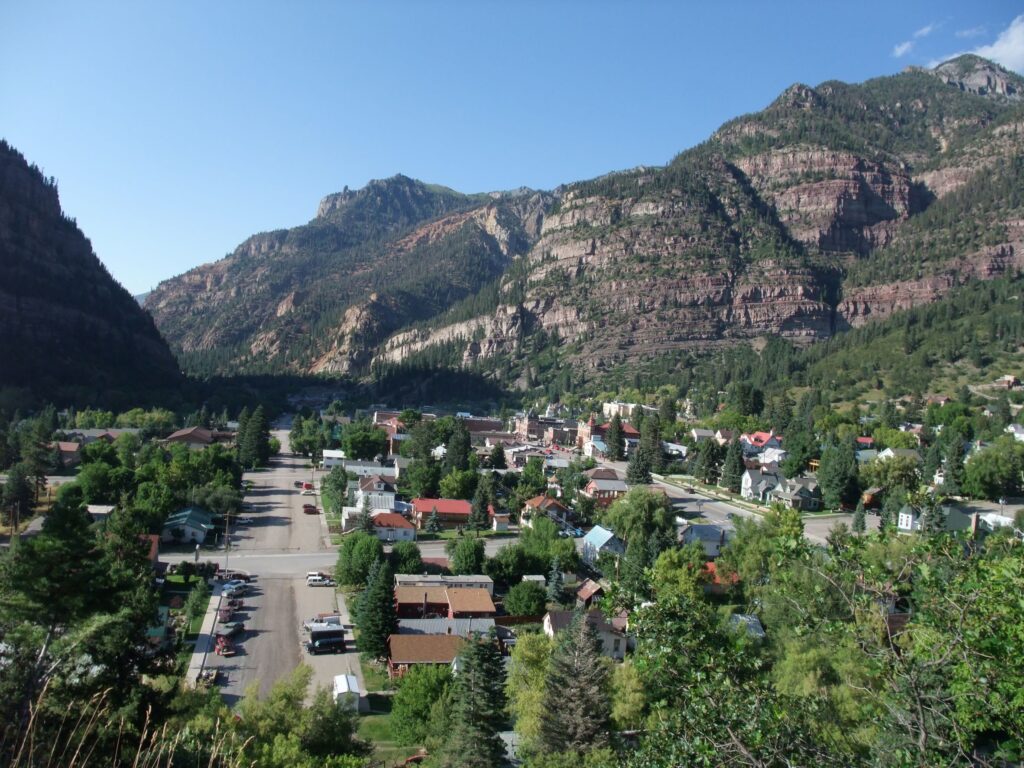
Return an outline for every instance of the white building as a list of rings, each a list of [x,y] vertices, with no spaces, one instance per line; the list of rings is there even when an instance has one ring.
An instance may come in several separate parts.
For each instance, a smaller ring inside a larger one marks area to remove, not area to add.
[[[391,511],[395,510],[396,488],[392,479],[378,475],[370,475],[360,478],[358,489],[355,494],[355,506],[361,508],[368,507],[373,510],[384,510]]]
[[[342,466],[345,460],[345,454],[343,450],[327,449],[323,449],[322,456],[321,468],[327,470],[338,466]]]

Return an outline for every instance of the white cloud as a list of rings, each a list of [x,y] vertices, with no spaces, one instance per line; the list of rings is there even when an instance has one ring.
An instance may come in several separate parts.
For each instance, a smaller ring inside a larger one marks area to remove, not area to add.
[[[974,27],[955,31],[955,36],[958,38],[971,38],[983,35],[986,31],[986,27],[984,25],[980,25]]]
[[[914,32],[913,36],[916,40],[927,36],[933,32],[937,25],[935,23],[931,23]]]
[[[976,48],[972,53],[993,60],[1007,68],[1019,73],[1024,71],[1024,15],[1018,15],[998,36],[994,43]]]
[[[966,53],[974,54],[991,60],[1017,73],[1024,74],[1024,14],[1016,17],[1007,28],[1001,31],[993,43],[981,46],[969,51],[959,51],[932,61],[928,66],[932,67]]]
[[[899,58],[910,52],[914,45],[914,41],[905,41],[894,46],[892,53],[893,57]]]

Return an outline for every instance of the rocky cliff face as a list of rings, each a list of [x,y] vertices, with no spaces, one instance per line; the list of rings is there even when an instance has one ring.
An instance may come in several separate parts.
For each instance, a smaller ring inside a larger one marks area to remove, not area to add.
[[[132,296],[109,275],[74,222],[63,216],[56,186],[6,143],[0,142],[0,361],[0,387],[26,387],[40,400],[53,399],[65,403],[111,403],[151,387],[171,387],[181,378],[177,364],[150,317],[139,306]]]
[[[432,317],[500,275],[514,258],[528,250],[537,221],[550,197],[527,191],[519,194],[468,196],[400,176],[370,183],[364,189],[326,196],[320,203],[316,217],[303,227],[255,235],[240,245],[230,256],[163,283],[146,299],[146,306],[185,360],[202,371],[205,362],[215,356],[219,367],[227,360],[237,370],[282,370],[336,374],[365,371],[375,346],[399,328]]]
[[[639,168],[561,187],[552,196],[523,191],[471,197],[400,177],[327,197],[306,227],[254,236],[228,258],[162,285],[147,301],[165,332],[188,355],[229,348],[233,365],[265,364],[271,368],[353,374],[419,361],[472,367],[497,378],[526,383],[539,366],[590,376],[620,365],[673,353],[779,336],[806,344],[923,301],[932,301],[966,280],[1005,274],[1020,267],[1020,185],[1024,183],[1024,80],[976,57],[962,57],[930,71],[916,70],[855,85],[836,82],[790,87],[764,111],[729,121],[706,142],[659,168]]]

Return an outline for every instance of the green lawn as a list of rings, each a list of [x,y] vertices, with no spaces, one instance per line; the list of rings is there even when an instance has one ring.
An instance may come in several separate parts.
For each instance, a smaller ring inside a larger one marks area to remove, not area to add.
[[[399,746],[393,739],[391,729],[391,697],[369,694],[370,714],[359,717],[358,736],[373,744],[374,750],[373,758],[388,767],[401,764],[405,759],[417,753],[417,747]]]
[[[360,663],[367,691],[371,693],[377,691],[393,689],[393,685],[387,675],[386,669],[380,665],[360,658]]]

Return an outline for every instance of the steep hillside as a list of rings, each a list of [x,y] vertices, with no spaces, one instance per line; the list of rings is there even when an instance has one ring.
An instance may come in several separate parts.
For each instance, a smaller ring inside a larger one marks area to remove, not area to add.
[[[615,367],[744,339],[777,336],[803,341],[822,339],[901,309],[935,300],[971,279],[1011,274],[1023,267],[1021,194],[1024,117],[1022,79],[978,57],[962,57],[930,71],[916,69],[857,85],[829,82],[817,87],[792,86],[764,111],[728,122],[705,144],[683,153],[665,168],[642,169],[567,186],[545,221],[541,239],[495,295],[493,311],[395,334],[375,357],[381,372],[416,363],[425,355],[527,383],[600,377]]]
[[[26,388],[36,398],[69,403],[95,404],[115,402],[122,396],[147,401],[153,389],[171,386],[181,379],[177,363],[150,318],[127,291],[113,279],[91,249],[90,243],[73,221],[63,216],[54,180],[48,180],[18,152],[0,140],[0,387]]]
[[[192,371],[250,370],[395,375],[429,366],[456,366],[517,386],[556,382],[562,388],[608,376],[612,370],[775,336],[806,345],[912,306],[936,300],[965,282],[1011,274],[1023,267],[1024,79],[978,57],[964,56],[930,70],[916,69],[859,84],[793,85],[763,111],[729,121],[703,144],[679,155],[665,167],[635,169],[561,187],[550,196],[527,192],[497,196],[468,196],[398,177],[324,199],[317,217],[304,227],[254,236],[229,257],[163,284],[145,302]]]
[[[347,373],[364,369],[374,346],[400,327],[434,316],[503,273],[514,257],[527,251],[534,239],[547,197],[533,192],[470,196],[398,176],[368,184],[364,189],[331,195],[321,201],[316,217],[306,225],[252,236],[224,259],[160,284],[144,301],[160,327],[194,372],[221,372],[227,370]]]

